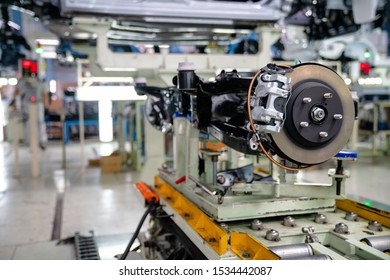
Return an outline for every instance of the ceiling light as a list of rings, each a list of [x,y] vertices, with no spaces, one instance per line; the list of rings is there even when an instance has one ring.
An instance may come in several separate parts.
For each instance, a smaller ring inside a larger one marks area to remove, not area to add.
[[[17,78],[9,78],[8,80],[8,84],[12,86],[16,86],[18,83],[18,82]]]
[[[147,96],[139,96],[135,90],[133,86],[89,86],[85,87],[83,86],[77,88],[76,95],[76,99],[80,101],[127,101],[125,100],[134,101],[145,100]]]
[[[46,46],[44,45],[51,46],[55,46],[59,45],[59,40],[57,39],[36,39],[36,44],[40,44],[42,46]]]

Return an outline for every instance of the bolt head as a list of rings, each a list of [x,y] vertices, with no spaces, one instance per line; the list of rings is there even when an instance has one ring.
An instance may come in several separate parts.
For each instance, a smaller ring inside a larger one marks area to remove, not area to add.
[[[335,227],[334,231],[341,234],[347,234],[349,233],[348,229],[348,225],[347,225],[343,223],[339,223],[335,225]]]
[[[279,233],[279,232],[273,229],[271,229],[267,231],[266,234],[265,238],[270,241],[278,241],[280,240]]]
[[[356,213],[352,212],[347,212],[345,218],[346,220],[351,221],[357,221],[358,219],[358,215]]]
[[[367,228],[374,231],[383,231],[383,229],[381,223],[380,223],[376,221],[369,221],[368,226]]]
[[[252,221],[251,226],[252,230],[262,230],[263,228],[263,224],[260,220],[256,219]]]
[[[293,217],[289,216],[288,216],[284,218],[283,223],[284,226],[292,227],[296,226],[295,221],[295,219]]]
[[[317,214],[315,217],[315,222],[319,224],[326,224],[327,222],[327,217],[323,214]]]

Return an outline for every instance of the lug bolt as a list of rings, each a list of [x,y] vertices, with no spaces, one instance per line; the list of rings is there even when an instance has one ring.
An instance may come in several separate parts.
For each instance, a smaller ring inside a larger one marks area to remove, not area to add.
[[[308,127],[309,125],[309,123],[307,122],[301,122],[300,125],[302,127]]]
[[[304,99],[303,97],[303,103],[307,103],[306,104],[311,102],[313,100],[309,97],[305,97]]]
[[[326,132],[320,132],[319,135],[320,137],[324,138],[328,137],[328,133]]]
[[[332,117],[337,120],[341,120],[343,117],[343,115],[341,114],[336,114]]]
[[[331,93],[326,93],[322,96],[326,99],[329,99],[333,97],[333,94]]]

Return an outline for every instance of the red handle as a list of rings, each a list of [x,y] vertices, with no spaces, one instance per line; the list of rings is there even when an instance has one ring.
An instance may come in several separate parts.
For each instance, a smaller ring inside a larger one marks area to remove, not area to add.
[[[183,176],[179,178],[174,182],[177,184],[179,184],[185,181],[186,180],[186,176]]]

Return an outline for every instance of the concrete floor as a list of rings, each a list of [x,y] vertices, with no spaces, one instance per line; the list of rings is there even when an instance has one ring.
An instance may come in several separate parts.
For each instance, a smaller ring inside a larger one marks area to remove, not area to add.
[[[38,255],[45,248],[53,248],[54,240],[73,236],[76,231],[86,235],[92,229],[98,238],[105,236],[117,236],[124,244],[136,227],[141,216],[144,211],[143,203],[132,185],[138,180],[140,173],[132,171],[114,174],[102,174],[99,168],[86,167],[82,172],[80,160],[80,147],[76,144],[71,144],[66,147],[67,161],[66,173],[62,168],[62,155],[60,145],[49,145],[47,149],[41,152],[41,176],[37,178],[31,178],[31,155],[28,147],[20,147],[20,171],[21,177],[14,178],[14,153],[11,146],[6,143],[0,143],[0,259],[28,259],[35,258],[56,259],[61,258],[57,253]],[[368,199],[382,204],[387,208],[390,204],[390,157],[364,157],[355,162],[350,162],[345,167],[351,171],[351,177],[348,181],[348,194],[361,201]],[[302,178],[310,181],[326,183],[330,182],[326,172],[333,163],[328,163],[306,172]],[[87,145],[86,152],[86,159],[94,158],[93,147],[102,153],[105,149],[107,154],[114,146],[95,143]],[[103,257],[110,258],[116,253],[120,253],[125,247],[118,246]],[[56,208],[62,208],[62,215],[54,224]],[[150,170],[150,177],[154,176],[156,172]]]
[[[96,236],[101,236],[117,234],[128,234],[128,240],[131,236],[130,233],[134,231],[144,210],[143,203],[132,185],[138,180],[138,172],[133,172],[110,174],[102,174],[99,168],[87,168],[82,173],[79,160],[80,150],[79,145],[68,145],[66,149],[67,161],[66,173],[62,168],[62,151],[59,145],[50,145],[46,150],[42,151],[41,174],[40,178],[32,178],[31,171],[31,156],[28,147],[20,147],[20,178],[14,178],[13,152],[10,145],[6,143],[0,143],[0,206],[0,259],[11,259],[15,257],[15,253],[20,246],[53,240],[53,230],[56,208],[58,201],[63,201],[61,222],[57,226],[60,232],[58,240],[72,236],[77,232],[86,235],[93,229]],[[86,147],[86,158],[93,158],[92,146],[98,149],[108,149],[98,144]]]

